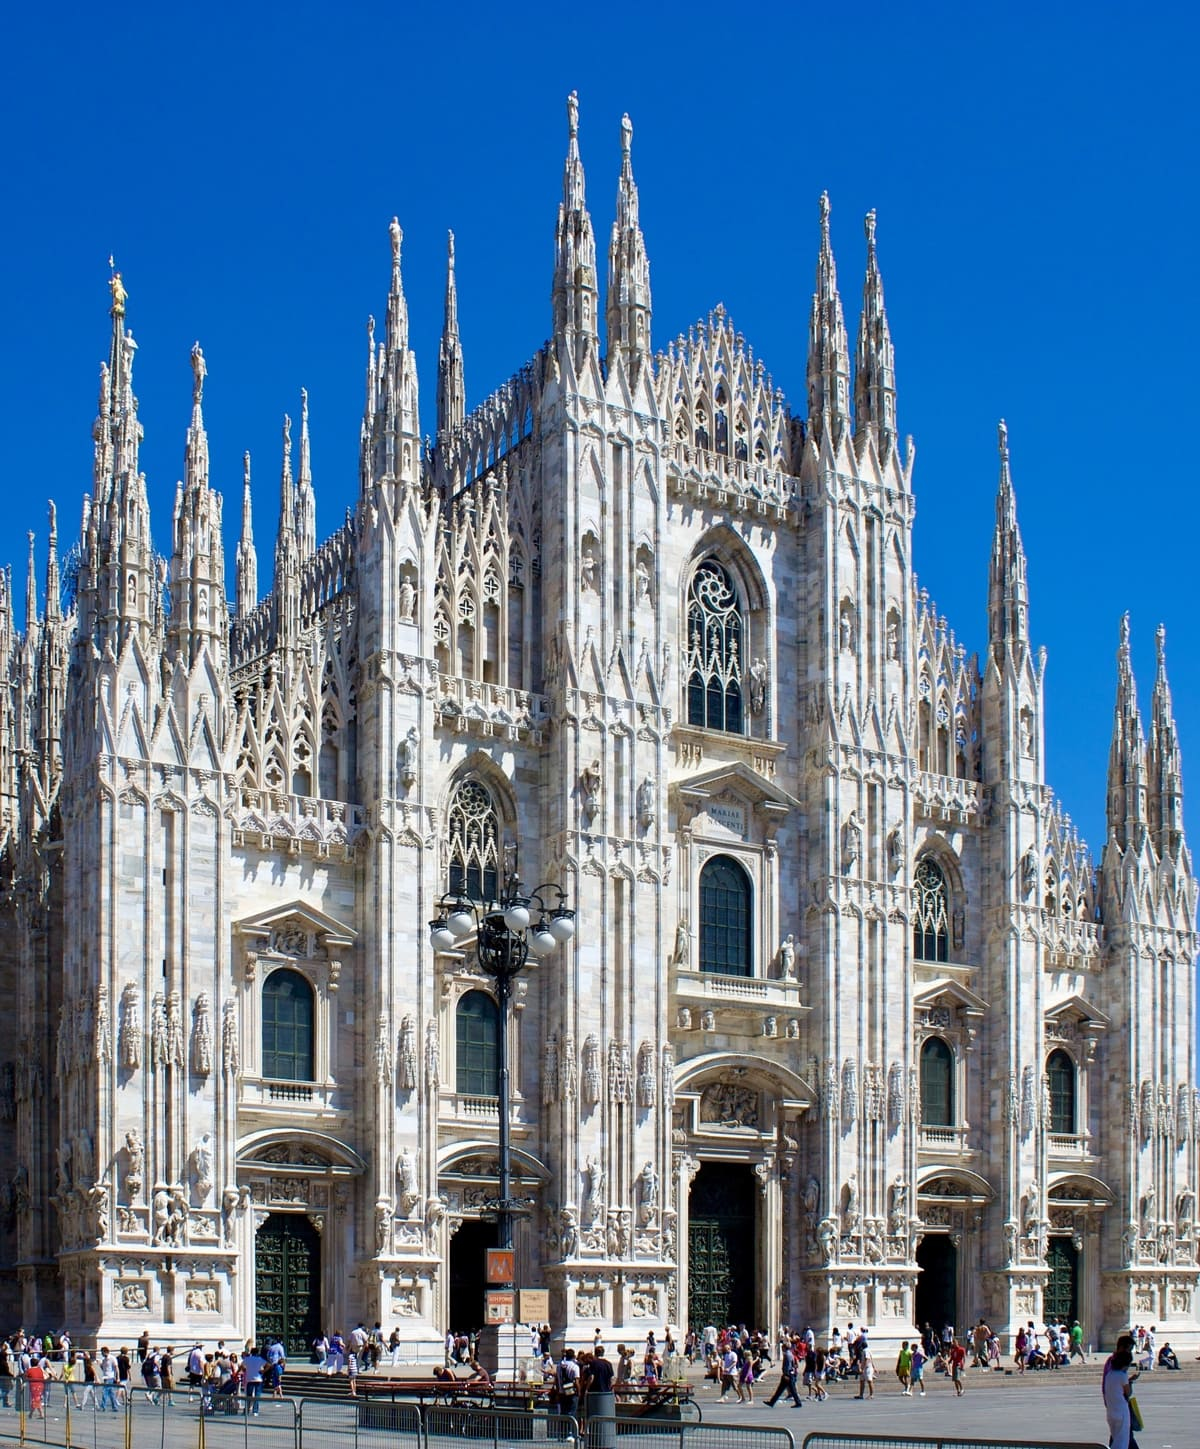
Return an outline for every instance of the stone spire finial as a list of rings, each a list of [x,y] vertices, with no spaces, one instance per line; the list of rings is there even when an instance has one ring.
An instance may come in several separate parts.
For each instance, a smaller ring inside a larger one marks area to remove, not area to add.
[[[998,425],[998,449],[1000,464],[989,586],[989,642],[998,663],[1006,650],[1013,651],[1028,647],[1028,592],[1026,559],[1017,518],[1015,496],[1011,477],[1007,428],[1003,419]]]
[[[631,160],[632,123],[626,114],[621,123],[622,160],[617,196],[616,214],[610,240],[606,318],[607,332],[607,365],[611,369],[617,357],[622,356],[630,373],[650,354],[651,295],[649,267],[643,234],[640,228],[638,192],[634,179]]]
[[[198,407],[202,400],[204,381],[207,369],[200,343],[196,340],[191,351],[191,364],[194,378],[193,387],[193,404]]]
[[[312,555],[316,548],[316,506],[312,478],[308,412],[308,395],[306,389],[301,389],[301,422],[299,468],[296,496],[296,530],[299,553],[302,560]]]
[[[876,212],[872,210],[867,213],[864,223],[868,252],[857,348],[855,386],[855,427],[859,436],[869,429],[875,434],[881,460],[887,457],[897,439],[894,354],[885,307],[883,288],[876,251]]]
[[[58,553],[58,538],[56,505],[51,499],[48,504],[48,550],[46,574],[46,617],[48,621],[59,618],[61,613],[60,605],[61,593]]]
[[[590,345],[594,344],[597,334],[595,241],[585,199],[585,182],[578,142],[578,96],[572,91],[567,103],[569,135],[563,178],[563,192],[557,223],[555,272],[552,290],[554,336],[571,341],[577,367],[581,364]]]
[[[1152,838],[1160,859],[1176,859],[1183,841],[1181,754],[1166,667],[1165,626],[1160,623],[1156,631],[1157,667],[1152,703],[1151,733],[1147,751],[1147,769],[1149,784],[1148,813]]]
[[[850,368],[848,343],[830,236],[830,204],[827,192],[822,192],[819,205],[820,241],[815,287],[810,316],[810,331],[807,370],[810,434],[819,442],[827,438],[835,448],[844,433],[849,417]]]
[[[236,552],[236,587],[238,616],[244,619],[253,611],[257,604],[257,561],[253,535],[251,477],[251,455],[247,450],[243,460],[244,472],[242,510],[242,528]]]
[[[452,230],[447,233],[447,271],[443,330],[439,350],[437,397],[437,436],[439,445],[462,424],[465,414],[465,382],[464,361],[458,325],[458,308],[456,276],[455,238]]]
[[[1125,613],[1120,621],[1117,657],[1118,677],[1108,775],[1107,817],[1110,836],[1114,836],[1122,850],[1141,848],[1147,824],[1147,803],[1145,738],[1137,702],[1131,658],[1129,613]]]
[[[26,601],[26,633],[38,622],[36,568],[35,553],[35,533],[31,530],[27,532],[28,546],[28,559]]]

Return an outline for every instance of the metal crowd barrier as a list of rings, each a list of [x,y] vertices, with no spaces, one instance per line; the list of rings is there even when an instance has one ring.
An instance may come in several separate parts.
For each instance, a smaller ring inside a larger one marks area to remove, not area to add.
[[[743,1426],[657,1418],[649,1416],[629,1417],[619,1416],[615,1418],[589,1418],[585,1426],[586,1449],[612,1449],[620,1440],[626,1449],[795,1449],[795,1438],[787,1428],[773,1426]]]
[[[580,1439],[579,1422],[571,1416],[527,1410],[477,1408],[464,1405],[427,1405],[421,1409],[421,1421],[424,1439],[423,1449],[449,1449],[453,1441],[468,1439],[482,1446],[491,1445],[492,1449],[518,1442],[577,1445]]]
[[[805,1436],[801,1449],[877,1449],[947,1449],[1104,1449],[1094,1441],[1063,1442],[1040,1439],[997,1439],[958,1435],[918,1434],[894,1436],[848,1432],[814,1431]]]

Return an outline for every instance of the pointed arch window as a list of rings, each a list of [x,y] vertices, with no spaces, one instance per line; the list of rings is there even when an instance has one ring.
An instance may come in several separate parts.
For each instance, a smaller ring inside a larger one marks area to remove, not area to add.
[[[744,868],[728,856],[718,856],[709,860],[701,870],[699,881],[700,925],[700,970],[732,976],[748,976],[752,975],[751,910],[751,882]]]
[[[497,1004],[491,996],[481,991],[471,991],[462,997],[456,1010],[456,1091],[462,1095],[494,1097],[498,1095],[498,1031],[499,1025]]]
[[[476,901],[493,901],[498,897],[499,820],[494,800],[489,790],[477,779],[468,779],[458,785],[452,797],[448,817],[449,851],[448,894],[465,896]]]
[[[703,560],[696,569],[689,587],[687,611],[687,706],[689,725],[741,734],[744,720],[742,676],[745,626],[740,596],[729,572],[713,558]]]
[[[314,1000],[312,986],[299,972],[279,969],[269,976],[263,986],[262,1005],[262,1074],[264,1078],[280,1081],[312,1081],[314,1077]]]
[[[916,960],[945,963],[948,959],[948,895],[944,872],[936,862],[926,857],[919,862],[914,873],[913,900],[913,953]]]
[[[1073,1135],[1077,1132],[1076,1119],[1076,1078],[1075,1065],[1068,1053],[1060,1049],[1052,1052],[1047,1062],[1048,1091],[1050,1110],[1050,1132],[1057,1135]]]
[[[921,1124],[928,1127],[952,1127],[954,1123],[954,1068],[953,1055],[948,1044],[941,1037],[931,1037],[922,1045],[920,1060]]]

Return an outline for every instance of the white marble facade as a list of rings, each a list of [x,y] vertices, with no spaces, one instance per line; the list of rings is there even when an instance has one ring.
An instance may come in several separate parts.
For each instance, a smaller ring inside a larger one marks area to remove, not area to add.
[[[822,198],[805,401],[790,406],[720,307],[657,355],[626,121],[606,289],[601,288],[572,102],[555,256],[552,340],[467,416],[451,247],[434,441],[423,441],[395,223],[385,325],[371,336],[357,503],[341,530],[317,546],[305,400],[294,459],[286,426],[272,586],[260,600],[247,500],[230,604],[203,418],[204,358],[196,348],[193,416],[166,563],[151,543],[124,289],[114,280],[111,355],[102,375],[94,481],[68,571],[52,531],[43,610],[31,575],[26,632],[15,632],[10,585],[0,601],[0,772],[4,817],[0,1056],[0,1320],[112,1340],[151,1333],[241,1341],[262,1316],[255,1236],[282,1219],[316,1243],[315,1313],[328,1329],[376,1319],[429,1350],[451,1317],[455,1251],[495,1193],[496,1100],[463,1076],[458,1029],[466,998],[490,989],[471,952],[434,954],[427,926],[468,836],[476,865],[562,884],[579,914],[575,940],[522,976],[513,1015],[513,1137],[520,1191],[532,1204],[516,1231],[520,1283],[549,1289],[556,1326],[587,1340],[597,1325],[634,1335],[698,1312],[688,1248],[699,1173],[751,1185],[740,1301],[763,1324],[869,1321],[886,1340],[912,1324],[923,1272],[960,1323],[982,1312],[1003,1328],[1044,1313],[1066,1261],[1090,1339],[1141,1319],[1183,1344],[1197,1341],[1195,887],[1182,828],[1179,760],[1163,657],[1144,734],[1122,626],[1105,847],[1097,870],[1043,776],[1043,658],[1034,649],[1004,427],[986,642],[970,656],[913,578],[913,448],[901,436],[872,215],[858,346],[850,349]],[[313,1039],[289,1072],[264,1040],[282,980],[307,1000]]]

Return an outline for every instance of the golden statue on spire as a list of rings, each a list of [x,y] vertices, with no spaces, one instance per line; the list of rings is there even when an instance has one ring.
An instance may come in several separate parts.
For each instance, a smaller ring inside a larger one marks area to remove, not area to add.
[[[127,293],[122,281],[121,272],[113,270],[114,260],[110,254],[109,262],[111,275],[109,283],[112,300],[111,315],[115,318],[123,317],[125,313],[125,306],[127,299]]]

